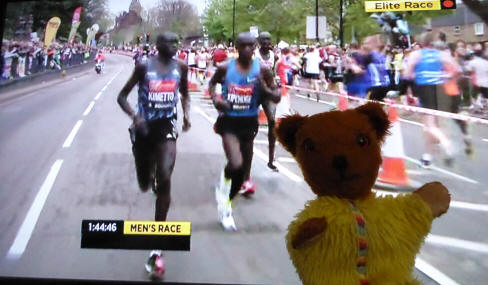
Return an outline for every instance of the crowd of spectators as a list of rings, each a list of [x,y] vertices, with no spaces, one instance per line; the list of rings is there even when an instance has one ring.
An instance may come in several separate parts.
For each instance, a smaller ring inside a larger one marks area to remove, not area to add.
[[[96,55],[96,48],[92,47],[88,47],[80,43],[67,43],[53,42],[48,48],[44,48],[42,41],[26,41],[4,40],[2,44],[2,48],[0,58],[0,81],[13,80],[11,79],[20,78],[48,70],[60,70],[70,66],[81,64],[90,60]]]

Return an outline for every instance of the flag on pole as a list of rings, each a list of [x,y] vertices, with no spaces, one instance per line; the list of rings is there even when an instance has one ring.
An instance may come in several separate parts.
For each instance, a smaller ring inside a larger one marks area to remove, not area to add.
[[[72,27],[68,38],[68,42],[71,43],[73,42],[75,38],[76,32],[81,22],[80,23],[80,19],[82,8],[80,5],[79,7],[75,9],[72,20]]]
[[[44,47],[47,48],[51,45],[56,36],[57,31],[61,23],[61,19],[58,17],[52,17],[48,22],[46,26],[44,42]]]

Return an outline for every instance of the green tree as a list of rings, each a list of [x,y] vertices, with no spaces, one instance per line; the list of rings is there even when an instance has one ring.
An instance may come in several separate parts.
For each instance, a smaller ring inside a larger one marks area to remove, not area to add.
[[[306,35],[306,16],[315,16],[315,0],[238,0],[236,4],[236,12],[235,27],[236,33],[249,30],[249,26],[258,26],[261,31],[265,30],[271,32],[274,43],[280,40],[301,43],[307,42]],[[232,38],[232,16],[233,0],[212,0],[203,17],[203,23],[212,39],[219,41]],[[353,28],[357,39],[380,31],[378,25],[374,19],[370,18],[371,14],[364,11],[364,0],[344,0],[344,30],[346,43],[351,40]],[[334,38],[339,38],[340,0],[318,0],[319,16],[326,16],[328,27]],[[403,13],[410,24],[424,24],[429,17],[445,15],[451,12],[437,11],[427,11],[415,13]]]
[[[62,21],[57,33],[57,38],[67,38],[71,29],[73,13],[77,7],[82,6],[82,11],[80,19],[81,23],[78,29],[79,32],[85,39],[86,35],[86,29],[95,23],[100,24],[100,30],[104,31],[113,24],[113,18],[109,15],[107,7],[107,0],[65,0],[61,1],[30,1],[24,2],[8,3],[5,22],[4,37],[8,39],[12,37],[15,31],[19,17],[31,14],[33,18],[32,32],[37,32],[39,37],[43,38],[44,33],[47,22],[53,17],[58,16]]]

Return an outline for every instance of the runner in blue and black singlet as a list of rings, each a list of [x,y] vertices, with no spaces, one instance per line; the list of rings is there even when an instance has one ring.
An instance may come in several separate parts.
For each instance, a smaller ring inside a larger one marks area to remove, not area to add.
[[[259,60],[252,58],[255,47],[255,38],[249,33],[240,33],[237,39],[236,45],[239,55],[237,59],[232,60],[226,64],[219,67],[209,83],[209,93],[213,100],[214,105],[220,114],[215,124],[215,131],[221,135],[225,152],[228,162],[221,176],[221,181],[216,193],[220,221],[226,230],[236,230],[235,224],[232,215],[231,201],[238,192],[251,166],[253,151],[253,141],[258,129],[258,106],[264,100],[271,100],[277,104],[280,99],[280,91],[275,85],[271,71],[265,66],[260,64]],[[216,83],[222,84],[222,98],[218,98],[215,92]]]
[[[182,62],[173,58],[176,53],[178,40],[175,33],[164,33],[157,38],[156,44],[159,55],[151,58],[144,64],[137,65],[132,75],[118,96],[118,102],[124,112],[128,114],[134,122],[131,131],[132,148],[135,160],[138,183],[142,191],[147,191],[151,186],[156,195],[155,220],[165,222],[170,204],[170,189],[171,177],[176,157],[176,140],[178,135],[176,126],[177,116],[177,105],[180,92],[183,110],[183,131],[190,129],[189,108],[190,101],[187,85],[187,75],[188,67]],[[153,251],[146,266],[147,270],[158,275],[164,273],[164,262],[159,251]],[[136,84],[139,84],[137,114],[133,110],[127,100],[129,93]]]

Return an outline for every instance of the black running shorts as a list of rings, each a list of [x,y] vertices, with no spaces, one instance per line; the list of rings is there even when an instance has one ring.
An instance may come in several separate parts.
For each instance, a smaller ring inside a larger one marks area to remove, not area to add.
[[[221,135],[228,133],[234,134],[240,139],[245,140],[249,140],[253,139],[257,135],[258,129],[258,118],[254,116],[252,117],[235,117],[222,115],[218,117],[216,122],[214,126],[215,132]]]
[[[161,143],[167,140],[176,140],[178,136],[177,125],[177,121],[176,116],[172,118],[167,118],[159,119],[147,122],[147,134],[143,134],[142,130],[137,130],[129,129],[131,136],[131,140],[134,145],[138,145],[147,146],[153,144]]]
[[[443,93],[445,87],[441,84],[437,85],[414,85],[413,90],[414,96],[419,98],[420,107],[431,109],[438,110],[439,108],[438,100],[440,96],[448,96]]]

